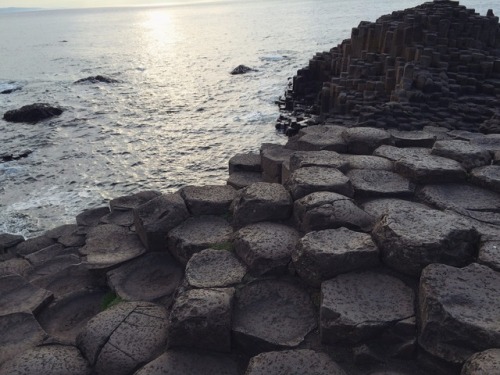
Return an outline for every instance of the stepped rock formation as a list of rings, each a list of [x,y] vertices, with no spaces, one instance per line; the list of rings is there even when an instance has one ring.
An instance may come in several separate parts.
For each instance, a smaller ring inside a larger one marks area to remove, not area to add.
[[[325,123],[336,123],[406,130],[416,130],[430,124],[448,129],[480,131],[486,133],[500,133],[500,103],[497,98],[500,93],[500,28],[497,17],[490,11],[487,16],[482,16],[454,1],[436,0],[419,6],[380,17],[376,22],[362,22],[352,30],[351,37],[329,51],[316,54],[309,62],[309,66],[298,71],[282,105],[293,113],[283,117],[280,125],[286,127],[291,126],[296,130],[307,123],[304,119],[304,111],[319,114]]]
[[[351,127],[369,107],[356,104],[355,88],[349,102],[337,106],[336,89],[321,96],[324,118],[332,123],[301,128],[287,145],[262,144],[260,153],[239,154],[230,159],[227,185],[187,186],[174,193],[145,191],[111,200],[110,205],[79,213],[74,224],[63,225],[33,239],[0,233],[0,375],[25,374],[73,374],[120,375],[145,374],[398,375],[491,375],[500,373],[500,134],[480,134],[483,115],[470,118],[471,131],[461,130],[460,120],[443,123],[422,117],[436,112],[434,91],[417,94],[418,87],[403,88],[408,65],[404,60],[397,68],[384,70],[387,83],[371,104],[374,113],[385,108],[414,108],[420,119],[398,118],[396,131],[388,114],[357,127]],[[483,18],[451,1],[438,1],[381,18],[376,24],[362,24],[340,54],[328,64],[316,57],[310,78],[295,79],[305,92],[344,65],[354,74],[362,63],[374,67],[375,58],[401,53],[412,54],[414,72],[424,69],[431,73],[446,67],[447,75],[487,80],[494,87],[473,95],[474,108],[485,115],[497,109],[476,98],[498,98],[497,74],[498,19],[491,15]],[[414,47],[417,40],[458,49],[458,60]],[[461,108],[467,88],[452,86],[442,100]],[[385,107],[381,99],[400,100]],[[484,51],[478,64],[477,50]],[[405,27],[413,22],[421,28]],[[393,69],[394,81],[386,73]]]

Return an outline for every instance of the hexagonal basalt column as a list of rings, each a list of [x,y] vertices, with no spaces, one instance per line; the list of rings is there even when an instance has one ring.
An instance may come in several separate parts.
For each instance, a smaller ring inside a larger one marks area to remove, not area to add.
[[[194,254],[216,245],[224,246],[228,243],[233,230],[229,223],[223,218],[216,216],[200,216],[191,218],[169,232],[168,237],[168,248],[172,255],[180,262],[185,265]]]
[[[473,353],[487,349],[500,347],[500,327],[498,323],[500,319],[500,274],[483,265],[473,264],[461,269],[441,264],[432,264],[425,268],[420,278],[419,305],[421,324],[419,342],[424,349],[432,354],[449,362],[460,364],[467,360]]]
[[[232,288],[221,288],[219,289],[192,289],[180,295],[176,300],[170,313],[168,333],[168,346],[173,348],[177,346],[213,350],[223,352],[229,352],[231,349],[231,326],[232,302],[234,291]]]
[[[293,228],[278,223],[261,222],[263,223],[252,224],[241,229],[235,233],[233,244],[237,255],[242,259],[249,268],[250,272],[255,275],[274,274],[281,274],[285,272],[291,260],[291,255],[299,238],[299,233]]]

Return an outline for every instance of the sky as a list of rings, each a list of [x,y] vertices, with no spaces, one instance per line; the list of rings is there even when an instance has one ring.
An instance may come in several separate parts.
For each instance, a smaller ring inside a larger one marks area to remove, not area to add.
[[[129,6],[152,5],[187,3],[211,2],[213,0],[0,0],[0,8],[10,7],[42,8],[79,8],[102,7]]]

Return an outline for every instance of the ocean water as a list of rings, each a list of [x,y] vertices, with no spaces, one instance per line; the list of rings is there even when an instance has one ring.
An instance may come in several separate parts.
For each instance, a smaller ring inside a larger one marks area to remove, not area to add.
[[[31,237],[58,225],[74,222],[74,217],[84,209],[103,205],[111,198],[147,189],[169,192],[186,185],[224,184],[227,177],[227,164],[230,157],[239,152],[257,151],[262,142],[284,143],[287,139],[273,129],[279,110],[274,103],[285,89],[289,78],[305,65],[315,52],[328,50],[350,36],[350,29],[363,20],[372,20],[393,10],[416,6],[421,1],[321,0],[234,0],[230,1],[193,3],[179,1],[166,6],[42,11],[24,13],[0,14],[0,90],[17,87],[22,89],[7,95],[0,95],[0,113],[36,102],[45,102],[62,106],[66,111],[59,117],[36,124],[11,124],[0,119],[0,154],[17,153],[28,148],[34,152],[26,158],[0,164],[0,232],[16,233]],[[461,3],[483,14],[490,8],[499,11],[496,0],[469,0]],[[119,80],[117,84],[73,84],[75,80],[100,74]],[[234,77],[228,73],[241,63],[258,71]]]

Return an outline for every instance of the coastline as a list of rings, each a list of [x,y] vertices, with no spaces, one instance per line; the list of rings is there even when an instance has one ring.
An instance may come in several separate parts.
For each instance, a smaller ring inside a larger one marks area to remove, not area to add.
[[[489,25],[499,38],[486,41],[482,53],[495,61],[476,72],[474,57],[460,59],[471,71],[429,59],[428,50],[419,60],[397,59],[413,45],[393,32],[392,45],[387,44],[389,30],[370,40],[371,23],[355,29],[351,40],[312,59],[309,67],[299,71],[283,105],[292,111],[283,114],[282,122],[296,133],[286,145],[262,144],[259,153],[239,154],[230,159],[228,185],[188,186],[169,194],[151,190],[112,199],[109,205],[80,213],[75,224],[61,226],[29,240],[6,234],[0,236],[0,331],[8,333],[0,341],[0,374],[25,373],[49,374],[49,364],[75,374],[154,374],[158,373],[227,374],[337,374],[478,375],[481,368],[490,374],[500,370],[500,293],[500,140],[496,110],[485,97],[500,98],[500,27],[497,16],[479,16],[453,2],[441,0],[380,18],[400,31],[408,24],[430,32],[422,40],[432,40],[432,19],[409,17],[416,14],[440,14],[436,21],[464,19],[472,25],[447,41],[467,37],[476,24]],[[354,77],[362,60],[369,71],[378,57],[361,51],[376,45],[400,64],[384,66],[373,77],[385,77],[384,85],[369,84],[372,78]],[[436,98],[461,105],[472,102],[476,111],[465,128],[448,119],[463,112],[448,112],[436,121],[432,119],[446,104]],[[436,86],[436,69],[449,69],[446,93]],[[455,67],[464,78],[464,85],[451,82]],[[419,77],[425,69],[432,81],[419,86]],[[472,77],[479,92],[470,93]],[[428,109],[429,119],[419,118]]]

